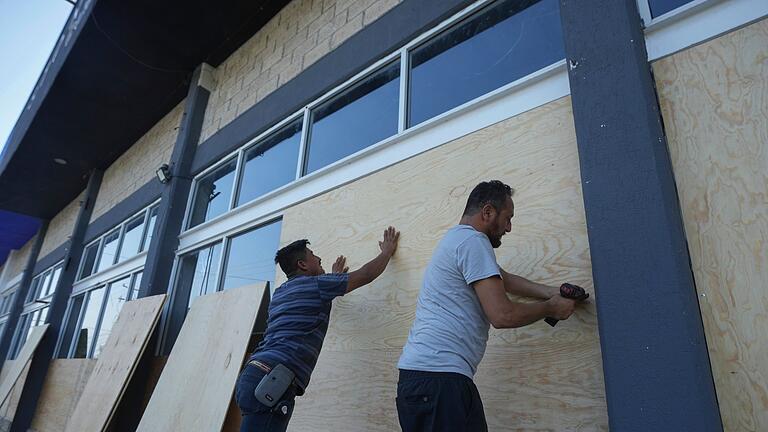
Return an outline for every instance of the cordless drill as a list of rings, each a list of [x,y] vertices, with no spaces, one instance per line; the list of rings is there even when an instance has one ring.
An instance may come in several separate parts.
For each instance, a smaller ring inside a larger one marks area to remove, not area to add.
[[[585,292],[585,290],[579,286],[568,283],[563,283],[560,287],[560,294],[562,297],[579,301],[585,301],[589,296],[589,294]],[[548,317],[544,319],[549,325],[553,327],[560,321],[554,318]]]

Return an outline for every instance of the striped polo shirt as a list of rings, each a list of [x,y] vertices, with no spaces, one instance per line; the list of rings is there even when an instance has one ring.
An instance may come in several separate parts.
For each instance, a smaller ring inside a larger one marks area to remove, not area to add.
[[[328,328],[332,302],[334,298],[345,294],[348,284],[349,274],[326,274],[318,276],[298,276],[291,278],[275,290],[269,306],[267,328],[263,339],[249,360],[257,360],[273,367],[281,363],[295,373],[299,384],[303,389],[307,386],[316,363]]]

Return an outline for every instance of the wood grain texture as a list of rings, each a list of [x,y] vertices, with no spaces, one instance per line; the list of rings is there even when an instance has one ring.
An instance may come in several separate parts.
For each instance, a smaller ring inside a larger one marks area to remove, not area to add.
[[[659,61],[653,65],[684,222],[721,413],[726,431],[768,431],[768,270],[768,19]]]
[[[97,361],[96,365],[66,427],[66,432],[101,432],[107,428],[116,408],[158,321],[166,296],[163,294],[130,301],[123,306]]]
[[[18,405],[23,387],[29,368],[29,363],[27,363],[17,380],[17,384],[13,386],[10,394],[4,403],[0,404],[0,419],[9,422],[13,419]],[[14,368],[13,365],[16,364],[17,360],[7,360],[0,376],[0,381],[4,380],[8,375],[10,370]],[[0,421],[0,432],[4,430],[2,427],[3,421]]]
[[[96,359],[53,359],[50,365],[32,423],[31,430],[38,432],[60,432],[69,420],[79,399],[83,392],[96,364]]]
[[[221,431],[250,337],[265,290],[266,284],[257,284],[215,293],[197,298],[192,305],[137,430],[141,432],[204,431]]]
[[[515,188],[516,213],[511,231],[496,254],[504,269],[553,285],[568,280],[592,289],[591,268],[570,99],[564,98],[467,136],[286,210],[280,244],[307,237],[328,269],[337,255],[344,254],[353,270],[376,255],[381,234],[390,223],[402,232],[399,249],[385,273],[376,282],[334,302],[330,328],[307,394],[298,400],[290,431],[390,431],[399,429],[394,401],[397,377],[396,364],[413,320],[423,272],[440,237],[459,220],[470,191],[479,181],[499,178]],[[476,376],[491,431],[517,430],[590,431],[608,429],[595,307],[591,304],[579,310],[574,318],[553,328],[541,322],[519,330],[491,330],[487,353]]]
[[[21,375],[23,371],[31,360],[38,345],[42,339],[49,325],[46,324],[34,327],[24,344],[11,368],[0,385],[0,406],[6,401],[17,382],[24,382],[18,380]]]

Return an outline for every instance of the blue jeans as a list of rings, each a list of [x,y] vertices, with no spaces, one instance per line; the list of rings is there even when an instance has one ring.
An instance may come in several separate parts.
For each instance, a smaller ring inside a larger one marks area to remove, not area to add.
[[[262,404],[255,398],[254,391],[266,372],[253,365],[247,365],[241,373],[237,382],[235,394],[235,401],[241,411],[242,419],[240,432],[285,432],[294,409],[296,392],[294,386],[290,387],[274,407],[270,408]]]

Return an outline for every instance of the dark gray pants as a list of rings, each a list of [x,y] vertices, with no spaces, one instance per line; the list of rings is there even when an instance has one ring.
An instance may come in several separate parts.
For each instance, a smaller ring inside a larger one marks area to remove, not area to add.
[[[400,370],[396,403],[400,425],[403,432],[488,432],[482,402],[477,388],[471,379],[463,375],[455,373]]]

